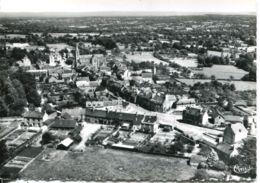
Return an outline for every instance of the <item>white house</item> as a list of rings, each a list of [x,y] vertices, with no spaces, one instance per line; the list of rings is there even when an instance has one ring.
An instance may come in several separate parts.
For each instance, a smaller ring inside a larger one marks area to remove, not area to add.
[[[224,131],[224,142],[229,144],[233,144],[238,142],[246,138],[247,137],[247,133],[248,133],[246,129],[242,123],[236,123],[234,124],[229,124]]]

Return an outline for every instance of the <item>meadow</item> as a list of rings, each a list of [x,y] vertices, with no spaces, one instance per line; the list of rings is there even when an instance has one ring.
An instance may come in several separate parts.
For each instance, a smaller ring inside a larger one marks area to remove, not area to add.
[[[148,180],[151,181],[161,181],[166,180],[170,181],[177,180],[187,180],[194,176],[196,169],[187,165],[187,160],[178,158],[158,156],[159,155],[150,155],[125,151],[116,150],[99,148],[100,147],[87,147],[84,153],[76,153],[65,151],[60,151],[53,149],[47,149],[28,166],[21,174],[21,178],[25,180],[44,180],[81,181],[132,181]],[[49,157],[49,160],[44,159],[44,157]]]

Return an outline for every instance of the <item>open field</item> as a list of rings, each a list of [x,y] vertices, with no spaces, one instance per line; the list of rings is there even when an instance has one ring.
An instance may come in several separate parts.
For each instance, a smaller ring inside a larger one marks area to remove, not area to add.
[[[195,174],[196,169],[187,165],[187,160],[177,158],[156,156],[138,153],[93,147],[87,147],[85,153],[75,153],[64,151],[59,151],[52,149],[47,149],[28,166],[21,174],[21,178],[27,180],[77,180],[92,181],[119,180],[117,181],[142,180],[156,181],[163,180],[188,180]],[[42,158],[51,153],[51,158],[47,161]]]
[[[174,59],[170,59],[170,61],[175,63],[183,67],[197,67],[198,65],[197,59],[188,58],[190,59],[184,58],[172,58]]]
[[[58,43],[56,44],[47,44],[47,48],[48,47],[52,49],[57,49],[59,51],[63,49],[68,48],[72,49],[72,46],[70,46],[65,43]]]
[[[244,81],[235,81],[221,80],[217,80],[223,84],[227,83],[230,84],[234,84],[236,88],[237,91],[254,90],[256,90],[256,82]],[[177,80],[188,85],[193,86],[195,83],[200,82],[200,83],[211,82],[211,80],[209,79],[179,79]]]
[[[207,76],[207,77],[211,77],[213,75],[218,79],[229,79],[232,75],[234,79],[240,79],[245,75],[249,72],[247,72],[234,66],[230,65],[214,65],[211,67],[205,67],[201,70],[195,70],[192,72],[197,73],[201,73]]]
[[[134,52],[134,54],[133,56],[130,52],[130,54],[125,54],[127,59],[127,60],[131,62],[132,60],[137,63],[144,62],[152,62],[152,60],[155,64],[159,64],[162,63],[164,65],[168,65],[168,63],[158,59],[154,57],[152,52]]]
[[[4,35],[0,35],[0,39],[6,38],[4,37],[6,36],[8,38],[12,39],[13,38],[26,38],[26,35],[24,34],[8,34]]]

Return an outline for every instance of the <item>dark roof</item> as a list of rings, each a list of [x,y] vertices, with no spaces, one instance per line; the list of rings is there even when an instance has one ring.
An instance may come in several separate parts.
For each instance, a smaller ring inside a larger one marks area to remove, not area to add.
[[[36,111],[27,111],[29,112],[25,112],[23,115],[24,118],[31,118],[38,119],[42,119],[43,116],[40,112]]]
[[[144,115],[130,113],[126,113],[111,111],[98,110],[86,109],[86,111],[85,115],[90,117],[101,118],[123,121],[133,122],[133,124],[137,125],[141,124],[142,121],[144,117]],[[157,119],[157,117],[155,116],[150,120],[153,121]],[[148,117],[147,115],[146,118]]]
[[[201,110],[197,108],[187,107],[185,111],[185,114],[188,114],[194,116],[200,116],[201,114]]]
[[[143,122],[148,123],[152,123],[156,122],[157,118],[157,116],[145,116],[144,120],[143,121]]]
[[[66,119],[72,119],[71,115],[66,112],[61,114],[61,118]]]
[[[142,73],[142,78],[152,78],[153,74],[151,73]]]
[[[162,104],[164,101],[165,96],[164,95],[160,95],[159,97],[159,95],[155,95],[152,99],[153,102]]]
[[[76,121],[71,119],[55,119],[54,123],[51,125],[51,128],[65,128],[72,129],[76,127]]]
[[[222,116],[220,117],[224,118],[223,114],[217,109],[215,108],[210,109],[212,110],[212,114],[211,114],[213,118],[215,118],[219,116]]]
[[[49,119],[43,122],[43,124],[47,126],[51,125],[54,121],[56,119]]]

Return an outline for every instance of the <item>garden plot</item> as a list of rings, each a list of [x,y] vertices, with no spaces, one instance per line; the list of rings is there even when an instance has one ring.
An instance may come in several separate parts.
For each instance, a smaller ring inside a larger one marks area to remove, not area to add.
[[[171,143],[175,138],[176,133],[174,131],[166,132],[160,131],[154,135],[150,140],[150,142],[154,143],[159,142],[162,144],[168,145],[171,144]]]
[[[137,132],[133,134],[132,133],[131,137],[124,141],[123,144],[129,145],[136,146],[148,139],[150,135],[148,134]]]
[[[98,133],[92,138],[95,140],[100,142],[102,141],[106,138],[111,134],[113,133],[114,129],[113,127],[104,127],[104,124],[103,127],[100,131],[99,129]]]

